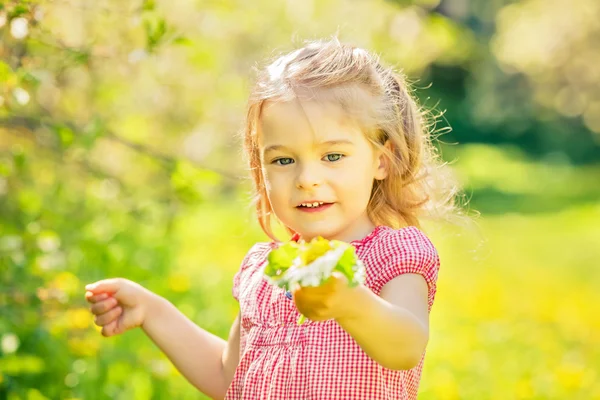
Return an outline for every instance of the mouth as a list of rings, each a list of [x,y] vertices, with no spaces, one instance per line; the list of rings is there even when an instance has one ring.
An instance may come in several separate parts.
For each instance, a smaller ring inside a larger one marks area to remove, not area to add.
[[[300,203],[300,204],[296,206],[297,209],[304,212],[313,212],[322,211],[328,208],[334,204],[334,203],[325,202],[321,201],[311,201],[309,202]]]

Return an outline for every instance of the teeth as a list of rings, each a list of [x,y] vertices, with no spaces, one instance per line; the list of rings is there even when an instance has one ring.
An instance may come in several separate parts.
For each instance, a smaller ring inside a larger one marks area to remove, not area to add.
[[[308,207],[308,208],[312,208],[317,207],[324,204],[324,202],[315,202],[313,203],[301,203],[301,206]]]

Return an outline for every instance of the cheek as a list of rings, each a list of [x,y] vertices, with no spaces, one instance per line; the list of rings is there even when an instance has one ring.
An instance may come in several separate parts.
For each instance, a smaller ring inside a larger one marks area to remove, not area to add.
[[[357,167],[355,168],[348,168],[338,172],[335,175],[331,180],[332,184],[345,189],[345,191],[352,191],[356,192],[363,189],[371,184],[372,184],[373,178],[371,171],[364,167]]]
[[[348,171],[343,174],[338,174],[334,180],[332,180],[332,184],[336,189],[339,192],[343,193],[346,200],[350,200],[350,204],[362,207],[362,203],[368,203],[370,197],[373,184],[373,178],[372,174],[364,169],[357,169]]]
[[[281,175],[282,175],[280,171],[274,171],[268,166],[263,166],[263,174],[262,172],[265,187],[268,192],[276,192],[282,189],[281,186],[282,179]]]
[[[275,206],[279,203],[284,199],[289,197],[288,194],[289,191],[286,184],[286,180],[281,178],[280,174],[274,173],[269,173],[267,172],[263,174],[263,177],[267,194],[273,206]]]

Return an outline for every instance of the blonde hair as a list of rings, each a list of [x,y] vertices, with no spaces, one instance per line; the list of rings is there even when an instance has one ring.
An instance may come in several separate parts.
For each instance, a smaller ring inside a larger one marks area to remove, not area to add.
[[[285,101],[300,100],[333,101],[342,107],[348,116],[363,126],[366,137],[374,147],[383,151],[387,159],[388,175],[384,180],[375,180],[367,211],[374,224],[397,228],[410,225],[420,227],[420,218],[429,218],[451,220],[460,213],[456,200],[459,193],[459,187],[448,166],[440,160],[436,149],[432,143],[432,124],[427,123],[428,112],[421,109],[411,94],[404,76],[380,65],[378,57],[362,49],[343,44],[335,39],[309,42],[302,48],[280,57],[259,73],[256,84],[249,98],[246,124],[243,133],[243,146],[253,181],[254,193],[253,201],[261,228],[272,240],[277,240],[272,230],[272,209],[268,199],[261,169],[261,160],[258,143],[261,112],[266,101]],[[389,141],[391,152],[384,144]],[[286,228],[291,235],[295,232]]]

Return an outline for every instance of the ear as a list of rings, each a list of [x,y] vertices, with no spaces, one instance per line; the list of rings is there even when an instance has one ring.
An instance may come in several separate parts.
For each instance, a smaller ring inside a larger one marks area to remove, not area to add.
[[[381,150],[377,150],[377,163],[378,163],[374,178],[377,180],[381,180],[385,179],[388,175],[389,165],[389,159],[385,152]],[[392,152],[392,145],[388,139],[383,146],[390,152]]]

